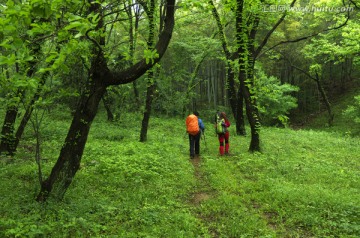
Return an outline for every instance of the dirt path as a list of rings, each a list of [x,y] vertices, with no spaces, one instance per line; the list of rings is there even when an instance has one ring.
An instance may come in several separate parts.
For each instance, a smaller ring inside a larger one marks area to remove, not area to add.
[[[207,224],[213,220],[214,219],[210,216],[204,216],[199,208],[201,208],[200,204],[206,201],[215,197],[216,196],[215,192],[210,185],[210,184],[207,178],[203,173],[201,166],[202,166],[202,162],[201,157],[195,157],[195,158],[190,160],[190,161],[194,167],[194,175],[196,179],[196,186],[191,198],[190,203],[194,206],[194,210],[197,215],[198,218],[203,221],[204,224]],[[217,231],[212,229],[208,226],[208,235],[215,238],[220,237],[220,236]]]
[[[190,160],[194,167],[194,175],[196,179],[197,183],[197,185],[194,194],[193,194],[191,199],[191,203],[196,206],[200,204],[201,202],[209,199],[213,196],[211,193],[211,188],[207,180],[204,176],[201,170],[201,157],[197,156],[195,158]]]

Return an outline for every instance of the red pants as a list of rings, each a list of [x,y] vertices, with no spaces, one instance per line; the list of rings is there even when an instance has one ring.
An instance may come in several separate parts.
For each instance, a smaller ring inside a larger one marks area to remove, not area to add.
[[[219,134],[218,137],[220,145],[219,148],[220,155],[224,155],[224,151],[226,155],[227,154],[229,153],[229,132],[224,133],[226,134]],[[225,152],[224,149],[224,141],[225,143]]]

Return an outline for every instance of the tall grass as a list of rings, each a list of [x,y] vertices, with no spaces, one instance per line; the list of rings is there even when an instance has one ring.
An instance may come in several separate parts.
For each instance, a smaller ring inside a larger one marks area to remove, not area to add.
[[[288,129],[263,128],[261,132],[262,153],[248,154],[249,137],[237,137],[231,127],[230,148],[232,156],[218,157],[218,143],[210,122],[205,120],[206,132],[201,142],[201,161],[198,166],[189,161],[188,141],[185,135],[184,119],[168,118],[151,118],[147,143],[138,142],[142,116],[134,114],[123,115],[118,122],[106,122],[105,113],[101,112],[93,123],[80,168],[62,203],[52,201],[42,204],[34,202],[39,186],[33,148],[35,142],[30,126],[27,130],[18,152],[14,158],[1,156],[0,181],[0,237],[360,237],[360,185],[359,138],[346,136],[340,133],[305,130],[295,131]],[[57,158],[69,125],[66,112],[53,112],[42,126],[42,162],[44,174],[48,175]],[[202,199],[195,201],[195,195],[201,195]]]

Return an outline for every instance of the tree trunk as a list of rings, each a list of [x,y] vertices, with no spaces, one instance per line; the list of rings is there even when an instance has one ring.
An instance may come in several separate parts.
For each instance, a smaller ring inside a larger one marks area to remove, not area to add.
[[[243,111],[243,94],[240,88],[236,94],[235,81],[234,82],[235,75],[233,71],[233,70],[229,64],[228,66],[228,74],[227,78],[228,84],[228,88],[229,100],[233,115],[235,120],[236,126],[236,134],[239,135],[246,135],[245,125]]]
[[[135,102],[138,108],[139,107],[141,106],[140,96],[139,95],[139,91],[138,89],[136,80],[132,82],[133,90],[134,94]]]
[[[146,142],[147,140],[147,134],[150,117],[151,115],[152,105],[154,94],[156,87],[156,83],[152,81],[154,75],[152,70],[151,69],[148,75],[148,83],[146,99],[145,111],[143,117],[141,130],[140,137],[140,142]]]
[[[103,103],[106,111],[107,113],[107,115],[108,121],[112,121],[114,120],[114,116],[111,110],[111,103],[109,99],[109,96],[107,90],[106,90],[103,97],[102,98]]]
[[[254,61],[250,62],[249,63],[249,67],[247,71],[247,76],[246,81],[248,82],[243,81],[244,78],[240,79],[244,85],[244,92],[243,90],[246,107],[246,112],[250,126],[251,130],[251,140],[249,148],[249,151],[253,152],[258,151],[260,151],[260,135],[259,133],[261,124],[259,119],[257,106],[256,105],[256,100],[252,92],[254,77],[253,73],[254,69]]]
[[[218,26],[220,39],[222,43],[222,47],[226,58],[227,74],[227,79],[226,79],[228,87],[229,102],[231,107],[232,111],[236,124],[236,131],[237,135],[246,135],[245,125],[243,113],[243,95],[240,89],[238,95],[236,93],[236,89],[234,80],[235,78],[234,69],[230,62],[232,57],[225,37],[224,28],[217,10],[214,4],[213,0],[208,1],[212,9],[212,14],[216,21]],[[242,98],[237,98],[240,96]]]
[[[320,78],[317,72],[315,72],[315,77],[314,77],[304,70],[294,65],[292,65],[292,67],[300,71],[306,75],[311,79],[315,81],[317,86],[318,91],[320,94],[324,102],[329,115],[329,119],[328,122],[329,126],[332,126],[334,117],[334,115],[332,111],[331,106],[325,91],[321,84],[320,79]],[[305,91],[306,93],[306,90]],[[306,100],[306,97],[305,98]]]
[[[72,121],[71,125],[57,161],[51,172],[50,176],[41,184],[41,189],[36,200],[41,202],[47,200],[51,194],[55,199],[62,199],[67,189],[70,185],[77,171],[78,171],[92,121],[95,117],[101,99],[106,91],[106,86],[93,82],[86,91],[89,93],[84,93],[81,97]]]
[[[31,117],[34,107],[35,102],[40,98],[41,94],[42,91],[46,81],[46,76],[44,75],[38,85],[36,92],[33,97],[33,99],[32,99],[27,107],[26,111],[20,123],[16,132],[15,137],[14,152],[15,152],[22,136],[26,126]]]
[[[260,151],[260,137],[259,132],[260,124],[256,106],[256,101],[252,94],[252,86],[254,78],[253,74],[255,62],[254,55],[254,44],[253,39],[255,30],[253,27],[250,35],[249,36],[244,26],[243,19],[243,8],[244,0],[237,0],[236,19],[236,35],[238,47],[237,51],[238,55],[239,65],[239,79],[240,85],[243,85],[243,89],[242,92],[244,96],[246,108],[246,112],[248,120],[250,125],[251,131],[251,140],[249,148],[249,151],[253,152],[256,151]]]
[[[14,104],[8,105],[1,133],[0,154],[6,152],[10,155],[13,155],[15,143],[15,138],[14,131],[18,110],[18,102],[10,102]],[[17,92],[15,96],[17,96],[21,97],[22,96],[24,92],[21,90],[17,90]],[[20,68],[18,63],[16,63],[16,71],[18,74]]]
[[[13,155],[17,148],[19,141],[20,140],[27,123],[31,116],[34,104],[38,99],[43,86],[45,83],[43,78],[39,84],[36,92],[33,98],[27,107],[27,109],[23,118],[15,135],[14,136],[15,127],[15,123],[17,118],[18,106],[20,105],[14,105],[9,108],[6,114],[4,123],[1,135],[2,135],[0,147],[0,153],[7,151],[11,155]],[[26,73],[27,77],[32,77],[35,72],[35,68],[37,61],[36,59],[29,62],[28,69]],[[31,51],[34,56],[35,54],[35,59],[37,58],[41,49],[40,44],[35,43],[31,45]],[[18,90],[17,95],[23,98],[24,91],[22,90]],[[20,72],[20,66],[16,63],[16,72]]]
[[[144,142],[147,141],[147,134],[149,122],[151,114],[152,105],[154,93],[156,88],[156,82],[154,76],[154,69],[152,69],[148,71],[148,81],[147,92],[145,110],[143,117],[141,130],[140,137],[140,142]],[[150,50],[153,50],[154,40],[154,33],[155,27],[154,20],[153,15],[154,17],[155,2],[154,0],[150,0],[149,2],[149,6],[147,5],[143,5],[144,9],[147,14],[149,18],[149,33],[147,45]]]
[[[329,115],[328,123],[330,127],[331,126],[333,125],[334,115],[332,111],[331,106],[324,89],[321,84],[320,81],[320,79],[318,74],[316,71],[316,77],[313,79],[316,81],[317,87],[321,95],[324,102]]]
[[[240,135],[245,136],[246,134],[245,124],[244,109],[244,96],[243,89],[244,91],[244,86],[242,82],[240,82],[240,86],[238,90],[237,97],[236,112],[237,117],[236,122],[236,130],[238,135]]]
[[[93,56],[97,57],[93,59],[91,66],[90,81],[80,99],[72,121],[71,125],[57,161],[51,172],[50,176],[41,184],[41,189],[37,197],[37,201],[46,201],[49,197],[53,197],[57,199],[62,199],[73,178],[78,170],[87,139],[91,124],[96,114],[101,99],[105,93],[107,86],[124,84],[132,82],[141,76],[161,59],[165,52],[169,44],[174,25],[175,0],[166,0],[167,9],[166,13],[164,30],[160,33],[158,42],[155,47],[160,57],[154,59],[150,64],[144,57],[137,63],[120,72],[112,72],[107,66],[105,54],[95,40],[88,37],[88,39],[96,45]],[[93,3],[90,8],[91,12],[96,12],[101,9],[100,3]],[[98,26],[101,29],[103,22],[99,21]]]
[[[14,127],[18,111],[18,110],[17,106],[11,106],[7,109],[6,113],[1,133],[0,154],[5,152],[9,154],[9,155],[13,155],[14,150],[15,146]]]

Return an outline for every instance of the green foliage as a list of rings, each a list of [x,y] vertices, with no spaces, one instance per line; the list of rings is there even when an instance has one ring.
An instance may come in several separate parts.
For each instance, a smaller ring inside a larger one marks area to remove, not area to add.
[[[309,72],[312,76],[313,74],[313,77],[316,77],[317,74],[320,78],[322,70],[322,66],[319,64],[314,64],[309,67]]]
[[[156,50],[146,50],[148,49],[144,50],[144,58],[146,59],[146,63],[149,64],[151,60],[152,64],[153,63],[155,59],[159,57],[158,52],[157,54]]]
[[[267,124],[280,123],[284,125],[287,124],[289,111],[297,107],[297,100],[291,94],[299,90],[299,88],[295,86],[288,84],[282,84],[278,78],[272,76],[268,77],[261,69],[257,70],[255,85],[255,90],[257,97],[258,108],[261,118],[263,124]]]
[[[354,97],[355,101],[353,105],[348,106],[343,112],[343,114],[344,116],[349,118],[354,121],[354,122],[359,124],[360,122],[360,95]]]

